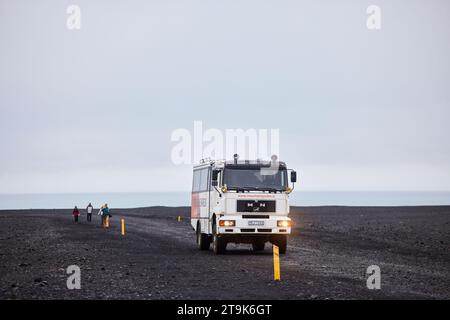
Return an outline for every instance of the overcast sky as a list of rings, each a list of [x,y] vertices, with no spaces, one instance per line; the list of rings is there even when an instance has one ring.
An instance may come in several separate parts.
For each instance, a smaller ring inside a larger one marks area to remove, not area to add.
[[[280,157],[299,172],[300,190],[450,190],[450,40],[450,4],[449,0],[391,1],[210,0],[46,1],[0,0],[0,193],[178,191],[189,190],[191,183],[191,166],[175,166],[171,160],[171,133],[178,128],[193,130],[194,120],[201,120],[206,128],[275,128],[280,130]],[[66,9],[71,3],[81,7],[81,30],[68,30]],[[368,30],[366,9],[371,3],[381,7],[381,30]]]

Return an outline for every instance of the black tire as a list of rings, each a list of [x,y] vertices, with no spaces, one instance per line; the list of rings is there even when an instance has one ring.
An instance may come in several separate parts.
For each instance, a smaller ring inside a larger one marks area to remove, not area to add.
[[[252,243],[253,252],[254,251],[264,251],[265,247],[265,242],[261,241],[256,241]]]
[[[273,243],[279,247],[279,253],[281,254],[285,254],[287,249],[287,235],[282,235],[278,236],[275,242]]]
[[[210,246],[210,241],[208,235],[201,232],[200,224],[197,225],[197,230],[196,235],[197,233],[197,237],[196,241],[199,249],[200,250],[204,251],[209,250]]]
[[[218,255],[220,254],[224,254],[226,250],[226,246],[227,244],[223,238],[218,235],[217,236],[216,226],[214,222],[213,227],[213,250],[214,254]]]

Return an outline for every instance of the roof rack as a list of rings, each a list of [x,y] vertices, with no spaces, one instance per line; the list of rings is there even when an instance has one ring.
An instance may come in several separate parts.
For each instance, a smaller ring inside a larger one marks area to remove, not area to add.
[[[212,159],[208,157],[209,158],[204,158],[200,160],[200,164],[211,163],[212,161]]]

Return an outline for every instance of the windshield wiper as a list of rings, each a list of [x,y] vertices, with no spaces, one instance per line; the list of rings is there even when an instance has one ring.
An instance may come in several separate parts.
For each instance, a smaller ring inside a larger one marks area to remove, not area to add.
[[[277,188],[269,187],[263,187],[265,188],[260,189],[264,191],[275,192],[281,192],[282,190]]]
[[[260,189],[256,187],[238,187],[237,190],[240,191],[238,190],[247,191],[257,191]]]
[[[237,192],[242,191],[256,191],[261,190],[257,187],[242,187],[232,186],[227,188],[230,190],[236,190]]]
[[[263,191],[276,192],[280,192],[284,190],[278,189],[280,188],[266,187],[265,186],[259,187],[250,186],[242,187],[236,187],[232,186],[234,187],[229,187],[229,190],[236,190],[237,192],[242,191]]]

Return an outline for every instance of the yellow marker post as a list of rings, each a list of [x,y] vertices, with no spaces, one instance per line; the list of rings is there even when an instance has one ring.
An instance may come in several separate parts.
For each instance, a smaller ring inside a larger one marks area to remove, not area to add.
[[[181,216],[179,215],[177,219],[179,223],[181,220]]]
[[[121,235],[124,236],[125,234],[125,223],[124,219],[121,219]]]
[[[273,252],[274,270],[274,280],[276,281],[280,281],[280,268],[279,251],[279,247],[275,245],[273,245]]]

